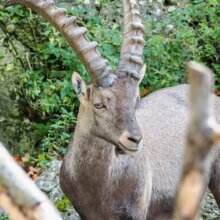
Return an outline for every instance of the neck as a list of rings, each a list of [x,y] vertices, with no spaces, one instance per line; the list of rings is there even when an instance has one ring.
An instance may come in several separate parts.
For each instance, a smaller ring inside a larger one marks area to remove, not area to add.
[[[84,170],[86,165],[89,168],[94,167],[99,170],[104,170],[108,169],[108,168],[112,162],[116,157],[115,151],[115,147],[111,144],[103,139],[93,135],[91,129],[79,130],[76,126],[76,128],[72,143],[70,145],[68,154],[68,160],[71,160],[73,165],[74,163],[78,168],[83,167]]]

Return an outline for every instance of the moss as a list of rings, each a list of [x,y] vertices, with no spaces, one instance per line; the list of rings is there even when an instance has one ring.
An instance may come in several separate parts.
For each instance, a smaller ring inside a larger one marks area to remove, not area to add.
[[[55,205],[59,211],[64,212],[68,211],[67,210],[67,207],[71,205],[72,205],[68,198],[65,196],[63,196],[62,199],[57,200],[55,203]]]
[[[25,109],[26,107],[21,104],[24,102],[24,98],[22,97],[21,90],[18,80],[19,78],[19,72],[21,72],[21,68],[15,61],[13,57],[8,49],[2,47],[5,52],[4,58],[0,59],[0,92],[1,96],[0,101],[0,140],[14,153],[19,153],[30,152],[30,148],[34,146],[36,141],[32,131],[33,129],[33,124],[26,118],[25,113]],[[14,65],[11,63],[14,62]]]

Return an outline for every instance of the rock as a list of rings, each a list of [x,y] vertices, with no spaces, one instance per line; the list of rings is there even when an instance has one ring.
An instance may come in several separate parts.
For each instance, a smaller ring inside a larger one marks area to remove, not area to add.
[[[80,220],[80,217],[79,216],[73,208],[69,207],[68,206],[67,211],[66,213],[62,213],[63,220]]]
[[[37,186],[44,192],[46,193],[51,201],[56,204],[56,202],[62,200],[62,199],[64,196],[64,195],[60,187],[59,180],[59,173],[62,161],[55,160],[49,163],[47,168],[40,176],[36,181]],[[59,210],[64,220],[80,220],[80,218],[76,211],[75,210],[72,205],[68,204],[65,208],[65,212],[61,212],[61,210]]]
[[[158,3],[163,4],[164,4],[164,1],[166,0],[157,0]]]
[[[166,26],[167,30],[172,31],[174,29],[174,25],[170,24]]]
[[[152,15],[157,18],[162,16],[162,14],[163,14],[161,9],[158,7],[159,8],[155,8],[152,12]]]
[[[15,30],[15,25],[14,24],[10,24],[6,26],[6,29],[8,33],[13,33]]]
[[[36,181],[36,185],[44,192],[45,192],[51,201],[56,204],[57,201],[61,200],[65,196],[64,195],[61,190],[59,183],[59,173],[62,161],[55,160],[50,162],[45,170]],[[61,212],[59,209],[63,218],[63,220],[80,220],[79,216],[75,210],[72,205],[68,204],[65,208],[65,212]],[[0,219],[3,219],[4,212],[1,208],[0,211]]]
[[[170,12],[171,12],[177,9],[176,8],[175,6],[169,6],[171,7],[167,7],[167,11]]]
[[[44,192],[48,193],[52,192],[55,187],[57,187],[57,185],[59,182],[59,173],[58,173],[60,169],[61,163],[61,161],[59,161],[55,160],[50,163],[49,164],[47,169],[41,175],[36,181],[37,186]],[[62,195],[60,198],[58,197],[57,199],[61,199]]]
[[[52,201],[55,203],[63,197],[63,194],[60,188],[59,181],[59,173],[60,167],[62,162],[60,161],[55,160],[51,162],[50,162],[47,169],[43,173],[38,179],[36,183],[42,191],[46,192],[50,199]],[[203,200],[202,205],[202,219],[220,218],[220,211],[217,206],[216,202],[210,192],[209,191],[205,199]],[[68,205],[65,212],[61,213],[64,220],[80,220],[80,218],[74,209],[71,205]]]
[[[213,196],[209,191],[205,199],[203,200],[202,205],[202,219],[220,219],[220,211],[215,200]]]
[[[84,4],[90,4],[90,0],[84,0]]]
[[[1,218],[4,214],[4,211],[0,208],[0,216]]]
[[[146,1],[139,1],[139,5],[141,6],[146,5]]]
[[[0,29],[0,88],[0,92],[1,96],[0,101],[0,139],[8,148],[10,152],[17,153],[24,153],[32,150],[35,145],[37,137],[33,133],[33,123],[27,123],[27,119],[25,113],[24,98],[22,97],[21,86],[19,83],[19,75],[23,70],[20,65],[12,49],[8,49],[9,45],[1,28]],[[25,47],[17,40],[12,37],[10,40],[11,43],[19,54],[19,57],[24,58],[26,53]],[[15,27],[14,24],[9,24],[4,27],[7,29],[7,32],[13,32]]]
[[[56,202],[61,200],[64,196],[60,188],[59,181],[59,173],[62,161],[55,160],[50,162],[45,170],[36,181],[37,186],[48,195],[49,199],[54,203],[56,204]],[[202,206],[202,216],[200,220],[205,219],[219,219],[220,215],[220,211],[217,206],[216,202],[213,197],[211,193],[209,192],[204,200],[203,199]],[[69,204],[65,207],[65,211],[61,212],[61,210],[58,211],[60,211],[63,218],[63,220],[80,220],[80,217],[72,206],[72,205]],[[3,219],[4,212],[0,209],[0,219]]]

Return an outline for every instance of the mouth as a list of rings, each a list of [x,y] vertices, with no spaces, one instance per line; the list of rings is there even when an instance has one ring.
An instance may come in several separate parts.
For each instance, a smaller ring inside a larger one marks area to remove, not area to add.
[[[120,141],[116,147],[116,153],[119,154],[133,154],[137,152],[139,150],[137,149],[132,149],[125,147]]]

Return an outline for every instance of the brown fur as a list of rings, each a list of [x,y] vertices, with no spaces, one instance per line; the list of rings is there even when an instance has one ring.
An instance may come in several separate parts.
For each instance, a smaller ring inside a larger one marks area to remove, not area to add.
[[[99,89],[94,89],[88,104],[80,107],[77,124],[73,140],[69,145],[69,149],[62,166],[60,177],[62,189],[70,199],[73,204],[83,219],[96,220],[123,220],[130,219],[134,220],[157,219],[171,219],[172,212],[181,171],[181,166],[184,153],[185,137],[185,133],[187,121],[188,97],[188,85],[183,85],[158,91],[142,99],[136,111],[137,120],[143,135],[143,145],[139,143],[139,151],[133,154],[117,154],[117,141],[124,130],[129,130],[134,133],[139,132],[134,114],[135,98],[130,98],[135,96],[135,91],[131,89],[130,84],[123,79],[119,79],[111,88]],[[210,166],[213,166],[215,176],[207,176],[207,183],[210,178],[212,185],[211,190],[215,193],[215,197],[219,199],[219,190],[214,190],[219,183],[218,179],[219,171],[215,162],[219,151],[216,147],[210,155],[207,161],[207,171]],[[97,112],[94,108],[92,104],[94,100],[101,100],[105,103],[110,102],[106,112]],[[216,110],[220,103],[220,99],[216,97]],[[216,114],[218,122],[220,122],[220,114]]]
[[[86,30],[77,26],[74,17],[68,18],[64,10],[57,8],[52,0],[10,0],[7,5],[20,4],[33,9],[56,27],[67,40],[82,62],[90,75],[95,87],[87,88],[81,78],[76,73],[73,78],[73,84],[81,104],[75,133],[61,169],[60,179],[62,189],[68,196],[79,213],[82,219],[97,220],[121,220],[170,219],[180,175],[185,139],[185,131],[187,120],[187,114],[188,86],[179,86],[156,92],[140,101],[140,106],[134,111],[139,99],[137,82],[145,71],[143,67],[142,53],[144,46],[144,27],[141,21],[138,4],[136,0],[123,0],[124,14],[124,32],[119,63],[116,75],[96,49],[97,44],[84,37]],[[219,166],[216,161],[219,149],[215,148],[207,160],[207,170],[212,166],[210,186],[219,204],[220,201],[219,178]],[[220,101],[216,97],[216,110],[220,105]],[[215,115],[220,123],[219,113]],[[207,175],[207,183],[210,178]],[[143,142],[140,143],[143,135]]]

